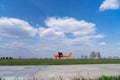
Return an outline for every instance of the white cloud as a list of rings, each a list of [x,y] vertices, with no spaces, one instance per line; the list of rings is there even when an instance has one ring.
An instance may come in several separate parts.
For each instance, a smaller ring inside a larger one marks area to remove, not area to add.
[[[43,38],[55,40],[58,39],[56,40],[62,39],[66,38],[65,37],[64,33],[60,31],[55,31],[54,29],[50,28],[39,28],[39,34],[41,38]]]
[[[101,34],[97,34],[99,35],[92,35],[86,36],[78,37],[74,39],[72,39],[72,43],[75,44],[80,44],[84,45],[93,46],[95,45],[94,40],[103,38],[105,36]]]
[[[94,39],[100,39],[104,38],[104,35],[102,34],[95,34],[97,35],[93,35],[89,36],[89,38]]]
[[[66,38],[65,39],[67,40],[63,40],[68,44],[83,44],[90,45],[88,44],[92,45],[92,42],[96,39],[100,39],[104,37],[104,35],[102,34],[96,34],[95,32],[96,28],[94,23],[91,23],[84,20],[77,20],[73,18],[69,17],[62,17],[64,18],[57,17],[59,18],[53,17],[49,17],[45,22],[47,27],[49,28],[47,29],[54,29],[52,30],[63,32],[64,34],[66,33],[71,33],[69,34],[68,34],[69,36],[73,36],[73,38],[69,39],[67,36],[66,34],[65,36]]]
[[[88,37],[78,37],[80,38],[76,38],[72,40],[72,44],[75,45],[83,45],[81,46],[85,45],[89,46],[93,45],[92,40]]]
[[[101,11],[112,9],[112,10],[119,9],[120,7],[120,0],[104,0],[100,7],[99,8],[100,12]]]
[[[14,18],[1,17],[0,20],[0,35],[2,36],[17,37],[26,37],[35,36],[37,32],[37,29],[33,28],[29,23],[23,20],[18,19]]]
[[[60,18],[53,17],[49,17],[45,22],[48,27],[50,28],[64,32],[70,32],[77,36],[86,35],[94,33],[95,29],[95,24],[87,22],[83,20],[80,20],[80,21],[70,17],[64,17],[62,18],[58,17]]]
[[[7,43],[6,43],[2,46],[0,47],[9,48],[20,48],[25,47],[25,43],[17,42],[9,42]]]
[[[97,45],[102,46],[106,46],[107,45],[106,42],[101,42]]]

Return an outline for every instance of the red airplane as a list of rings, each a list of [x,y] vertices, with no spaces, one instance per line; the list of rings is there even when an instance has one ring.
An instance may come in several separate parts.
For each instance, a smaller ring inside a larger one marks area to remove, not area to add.
[[[61,59],[63,56],[63,58],[67,58],[67,59],[71,57],[72,57],[72,52],[69,52],[68,55],[65,55],[61,52],[57,52],[59,53],[54,54],[54,56],[57,60],[57,58]]]

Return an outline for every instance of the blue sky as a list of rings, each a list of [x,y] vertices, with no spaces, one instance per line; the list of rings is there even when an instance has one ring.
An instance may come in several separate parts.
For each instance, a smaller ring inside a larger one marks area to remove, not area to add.
[[[120,0],[0,0],[0,52],[0,56],[8,56],[19,57],[19,56],[27,58],[32,57],[53,57],[53,54],[59,51],[61,51],[67,54],[70,50],[74,53],[73,57],[79,57],[82,55],[81,54],[90,56],[89,55],[92,50],[96,51],[100,51],[103,57],[104,56],[120,56],[119,51],[120,53],[120,36],[119,38],[120,33],[119,29],[120,23]]]

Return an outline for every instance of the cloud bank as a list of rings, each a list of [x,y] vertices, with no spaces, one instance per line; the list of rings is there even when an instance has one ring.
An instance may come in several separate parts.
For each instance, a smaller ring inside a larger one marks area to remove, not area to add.
[[[96,24],[92,23],[93,22],[88,22],[84,20],[78,20],[72,17],[49,17],[43,22],[45,22],[45,26],[37,28],[35,26],[31,26],[29,23],[29,22],[19,19],[15,18],[1,17],[0,20],[0,36],[1,40],[0,47],[3,53],[10,53],[12,54],[17,52],[22,54],[18,54],[21,55],[31,56],[28,54],[34,55],[36,56],[41,54],[42,55],[46,56],[46,54],[48,55],[51,53],[59,51],[57,50],[64,51],[71,51],[76,52],[79,50],[84,51],[89,47],[90,50],[90,46],[94,46],[98,43],[96,41],[103,38],[105,36],[102,34],[97,34],[96,31]],[[102,43],[99,45],[103,45],[106,43]],[[10,39],[12,40],[8,40],[8,38]],[[42,53],[47,53],[45,54]]]

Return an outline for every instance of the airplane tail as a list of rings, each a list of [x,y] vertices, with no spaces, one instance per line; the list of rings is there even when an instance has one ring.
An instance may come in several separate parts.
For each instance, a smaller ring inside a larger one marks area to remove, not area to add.
[[[58,55],[54,54],[54,57],[57,58],[57,56]]]
[[[72,52],[69,52],[68,55],[68,57],[72,57]]]

